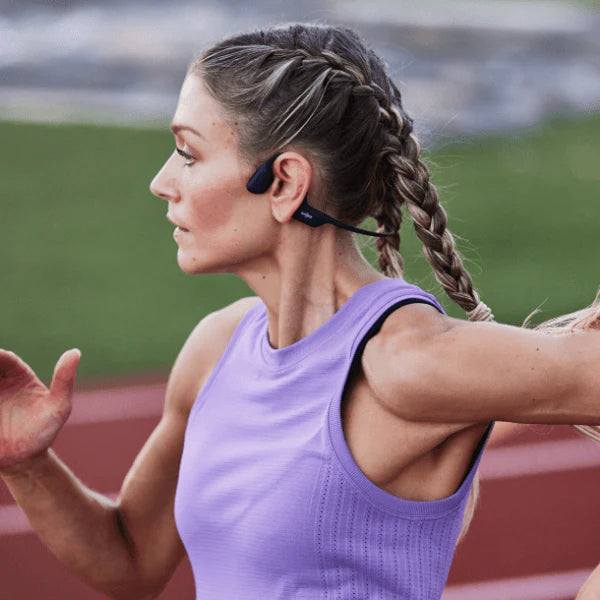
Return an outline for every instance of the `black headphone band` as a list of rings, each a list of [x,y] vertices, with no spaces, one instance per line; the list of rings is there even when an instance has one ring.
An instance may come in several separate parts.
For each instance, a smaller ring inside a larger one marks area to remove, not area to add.
[[[374,236],[384,237],[398,234],[394,231],[390,232],[373,232],[345,224],[309,205],[307,201],[308,194],[303,200],[301,204],[292,217],[312,227],[317,227],[328,223],[357,233]],[[275,160],[281,153],[277,153],[258,167],[248,182],[246,187],[249,192],[257,194],[264,193],[271,185],[274,179],[272,171],[272,165]]]

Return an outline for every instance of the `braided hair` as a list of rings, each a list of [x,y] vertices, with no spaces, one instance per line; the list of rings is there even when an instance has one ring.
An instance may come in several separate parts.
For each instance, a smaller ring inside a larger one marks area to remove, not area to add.
[[[357,225],[368,217],[375,217],[379,231],[396,231],[395,235],[376,238],[379,267],[387,277],[402,277],[403,261],[400,252],[401,207],[406,205],[427,259],[433,267],[436,278],[451,299],[463,308],[471,321],[493,321],[491,310],[480,299],[456,250],[453,237],[447,228],[447,218],[426,166],[420,158],[420,146],[413,132],[413,121],[403,109],[400,92],[388,76],[384,62],[355,31],[345,27],[302,23],[292,23],[237,34],[220,41],[206,50],[189,65],[188,73],[200,76],[206,88],[220,104],[227,119],[237,125],[240,157],[250,173],[275,153],[294,147],[305,152],[323,183],[310,203],[345,223]],[[463,538],[471,520],[478,495],[479,480],[476,474],[467,504],[459,539]]]

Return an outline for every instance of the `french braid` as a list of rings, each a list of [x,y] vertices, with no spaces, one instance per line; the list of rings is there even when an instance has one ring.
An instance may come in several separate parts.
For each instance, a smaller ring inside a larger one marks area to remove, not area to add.
[[[378,220],[380,227],[391,227],[395,229],[400,226],[399,208],[404,202],[413,219],[415,230],[423,245],[424,253],[434,269],[436,278],[451,299],[466,310],[469,321],[493,321],[493,313],[480,299],[473,286],[471,278],[455,248],[454,238],[447,228],[447,215],[439,201],[436,188],[430,181],[429,172],[426,166],[420,159],[420,146],[412,131],[413,123],[411,119],[404,119],[397,107],[390,103],[381,107],[380,113],[390,128],[389,140],[379,155],[387,160],[393,181],[395,202],[383,202]],[[400,251],[395,239],[391,238],[377,238],[376,245],[380,253],[379,265],[384,270],[393,271],[393,255]]]

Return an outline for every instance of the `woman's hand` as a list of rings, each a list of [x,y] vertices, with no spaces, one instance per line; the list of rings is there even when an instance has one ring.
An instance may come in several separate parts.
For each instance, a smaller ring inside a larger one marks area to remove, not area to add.
[[[72,408],[72,395],[77,368],[81,355],[78,349],[69,350],[60,357],[55,367],[50,390],[41,382],[31,368],[15,353],[0,349],[0,471],[10,471],[43,452],[51,446],[58,432],[69,416]]]

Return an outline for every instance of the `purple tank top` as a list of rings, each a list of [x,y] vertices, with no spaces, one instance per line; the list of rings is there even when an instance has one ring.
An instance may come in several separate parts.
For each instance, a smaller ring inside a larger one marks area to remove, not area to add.
[[[266,307],[261,300],[242,319],[192,407],[187,426],[175,502],[175,520],[192,566],[198,600],[339,600],[361,599],[439,600],[447,578],[472,481],[494,422],[489,426],[474,453],[469,470],[456,491],[448,497],[432,501],[409,501],[388,493],[369,480],[354,461],[343,435],[340,408],[345,382],[369,338],[376,333],[389,313],[408,302],[425,302],[446,313],[433,295],[399,278],[387,278],[364,285],[327,321],[301,340],[278,350],[269,345]]]

